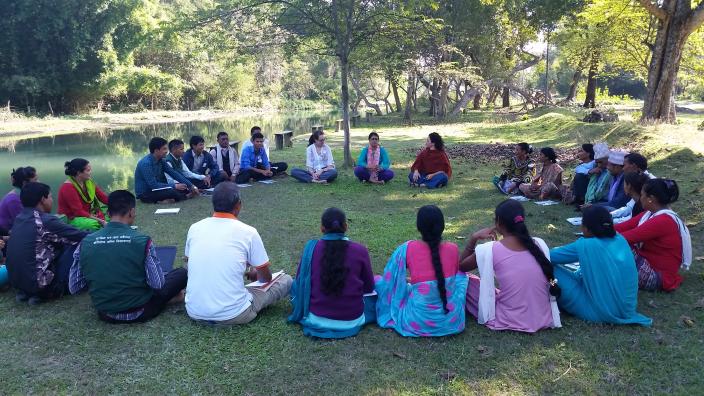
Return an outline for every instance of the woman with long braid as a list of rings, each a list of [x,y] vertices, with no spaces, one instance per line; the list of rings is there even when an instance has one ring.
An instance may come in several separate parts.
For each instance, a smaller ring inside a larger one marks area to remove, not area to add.
[[[378,325],[385,328],[392,328],[404,336],[442,336],[459,333],[464,330],[465,322],[464,304],[467,285],[467,276],[459,270],[459,251],[454,243],[441,241],[444,228],[444,216],[438,207],[430,205],[419,208],[417,216],[417,228],[423,240],[408,241],[398,247],[387,263],[383,274],[376,282],[378,297],[376,308]],[[406,277],[410,278],[409,284]]]
[[[337,208],[329,208],[322,214],[321,225],[322,238],[309,241],[305,247],[291,292],[293,309],[288,321],[301,323],[305,335],[322,338],[343,338],[356,335],[364,324],[375,321],[374,309],[365,309],[365,301],[371,304],[372,300],[364,299],[363,295],[374,291],[374,278],[368,251],[365,246],[351,241],[345,236],[348,226],[344,212]]]
[[[531,237],[526,225],[524,209],[520,202],[513,200],[506,200],[498,205],[495,211],[495,225],[475,232],[468,242],[461,257],[460,270],[467,272],[478,268],[480,278],[469,274],[469,285],[467,295],[467,311],[492,330],[511,330],[532,333],[542,329],[561,326],[556,300],[560,293],[560,289],[554,276],[547,246],[542,239]],[[494,278],[499,282],[500,290],[495,288]],[[478,246],[478,240],[491,240]],[[497,238],[497,233],[504,238],[495,242]]]

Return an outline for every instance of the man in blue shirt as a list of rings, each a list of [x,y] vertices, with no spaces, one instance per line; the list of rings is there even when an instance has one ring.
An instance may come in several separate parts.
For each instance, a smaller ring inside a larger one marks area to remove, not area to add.
[[[255,132],[251,137],[252,145],[244,147],[241,155],[240,166],[240,172],[237,176],[236,183],[240,184],[249,182],[251,178],[258,181],[269,179],[274,176],[264,147],[264,138],[263,134],[259,132]]]
[[[269,143],[268,139],[264,138],[263,143],[263,148],[269,161],[270,169],[273,173],[273,177],[282,174],[287,170],[288,166],[287,162],[272,162],[272,158],[270,156]],[[256,133],[260,133],[263,137],[262,129],[258,126],[253,126],[250,131],[250,136],[253,136]],[[253,145],[252,141],[250,137],[250,140],[246,140],[243,144],[242,150]],[[240,160],[241,163],[241,157]]]
[[[198,194],[197,188],[184,176],[179,172],[167,165],[164,159],[168,152],[167,141],[160,137],[154,137],[149,143],[149,147],[150,153],[144,157],[139,161],[135,170],[135,189],[136,195],[143,203],[171,203],[189,198]],[[168,174],[175,182],[168,183],[165,174]]]

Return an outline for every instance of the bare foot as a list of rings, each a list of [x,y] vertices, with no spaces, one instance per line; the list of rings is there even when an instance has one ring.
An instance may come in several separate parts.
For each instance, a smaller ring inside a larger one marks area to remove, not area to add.
[[[182,290],[175,296],[170,300],[169,300],[168,304],[174,304],[183,303],[185,300],[185,290],[186,289]]]

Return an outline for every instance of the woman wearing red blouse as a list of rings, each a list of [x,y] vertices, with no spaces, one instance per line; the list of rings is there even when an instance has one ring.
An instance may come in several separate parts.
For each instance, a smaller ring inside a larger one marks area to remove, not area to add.
[[[444,143],[441,137],[438,133],[432,132],[426,140],[426,148],[417,155],[416,159],[411,167],[411,172],[409,175],[409,181],[411,186],[425,187],[432,189],[446,186],[448,181],[452,174],[451,166],[447,155],[444,150]]]
[[[92,231],[102,228],[106,224],[105,205],[107,205],[108,197],[93,181],[91,177],[91,164],[86,160],[81,158],[77,158],[65,163],[65,173],[68,177],[67,181],[61,185],[58,194],[58,213],[67,216],[69,223],[77,228]]]
[[[682,278],[678,272],[681,265],[687,267],[691,262],[691,241],[689,233],[684,223],[675,212],[670,209],[670,204],[678,200],[679,192],[677,184],[673,180],[659,179],[652,179],[645,184],[642,190],[640,199],[644,212],[623,223],[615,225],[615,229],[626,239],[633,248],[639,277],[638,282],[640,290],[656,290],[671,291],[677,289],[682,282]]]

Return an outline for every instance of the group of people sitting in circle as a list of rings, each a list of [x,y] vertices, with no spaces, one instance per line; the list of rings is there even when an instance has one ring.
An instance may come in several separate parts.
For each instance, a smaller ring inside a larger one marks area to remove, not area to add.
[[[609,149],[605,143],[583,144],[578,154],[579,163],[575,168],[571,183],[563,183],[563,169],[558,165],[555,150],[549,147],[542,148],[539,155],[540,173],[530,157],[533,148],[527,143],[519,143],[515,149],[515,154],[508,160],[502,173],[494,178],[494,184],[502,193],[510,195],[521,194],[530,199],[555,199],[576,207],[582,213],[591,208],[604,208],[615,223],[614,228],[630,245],[638,273],[638,285],[641,289],[671,291],[677,289],[682,281],[679,268],[688,269],[692,261],[691,237],[685,223],[669,206],[679,198],[679,188],[674,180],[657,178],[649,172],[647,159],[641,154]]]
[[[153,138],[149,154],[140,161],[135,172],[136,195],[121,189],[107,195],[92,182],[90,162],[78,158],[64,164],[68,179],[59,190],[59,212],[65,219],[50,214],[54,202],[49,186],[37,181],[37,171],[30,167],[14,169],[12,177],[13,190],[0,201],[0,228],[9,239],[5,247],[10,285],[17,290],[17,300],[36,304],[51,298],[87,291],[100,319],[109,323],[145,322],[155,317],[171,302],[185,302],[187,315],[196,322],[217,327],[250,323],[265,308],[290,295],[292,311],[287,320],[300,324],[305,335],[322,338],[342,338],[356,335],[366,324],[375,323],[405,336],[421,337],[457,334],[465,328],[467,313],[489,329],[532,333],[543,329],[561,327],[560,309],[588,322],[650,326],[653,320],[637,312],[638,289],[672,291],[680,285],[679,267],[691,264],[691,240],[686,226],[670,206],[680,195],[675,181],[648,177],[646,160],[635,153],[603,152],[603,145],[583,145],[580,166],[575,180],[565,189],[553,149],[541,149],[542,170],[537,174],[529,145],[522,143],[495,184],[503,193],[521,193],[542,199],[563,196],[580,205],[583,237],[565,246],[549,248],[545,241],[530,234],[523,203],[509,198],[496,205],[492,226],[472,233],[462,251],[454,243],[442,240],[446,222],[442,210],[432,205],[420,207],[415,218],[419,239],[402,243],[391,254],[381,274],[374,275],[368,248],[347,238],[349,224],[343,210],[328,207],[322,214],[320,228],[322,236],[304,244],[294,278],[284,273],[273,279],[270,260],[257,229],[238,220],[243,206],[237,181],[243,171],[253,178],[273,175],[262,136],[253,130],[251,149],[244,147],[242,160],[233,155],[226,135],[219,135],[216,149],[207,154],[201,137],[192,137],[190,153],[183,153],[183,142]],[[152,239],[135,228],[137,198],[147,202],[184,199],[201,187],[214,186],[212,193],[213,215],[190,225],[185,241],[185,267],[164,271]],[[452,172],[440,136],[432,133],[413,164],[409,182],[431,188],[445,185]],[[335,177],[331,153],[321,132],[314,133],[307,151],[307,168],[292,171],[307,182],[328,182]],[[389,154],[378,145],[378,135],[372,134],[354,174],[375,184],[391,180]],[[629,209],[630,220],[615,225],[613,211]],[[246,288],[246,279],[269,285],[263,288]],[[285,163],[277,163],[277,170],[287,168]]]

